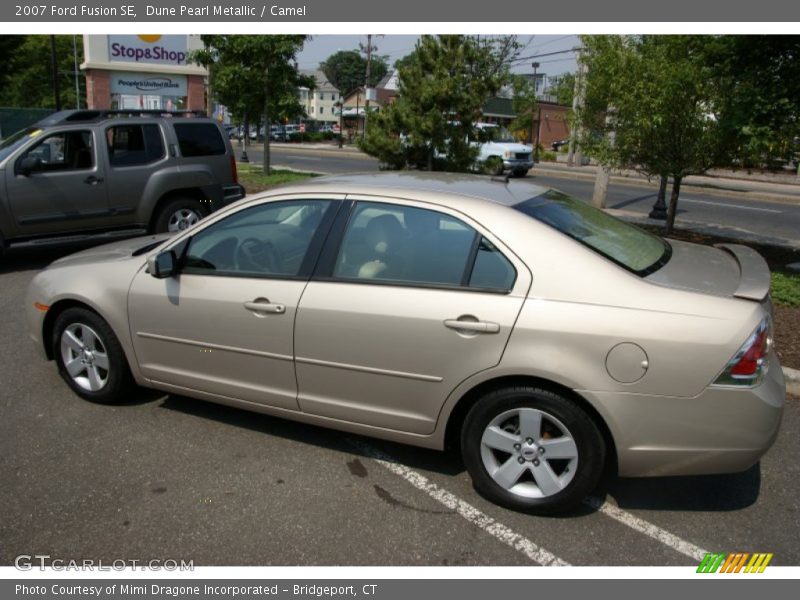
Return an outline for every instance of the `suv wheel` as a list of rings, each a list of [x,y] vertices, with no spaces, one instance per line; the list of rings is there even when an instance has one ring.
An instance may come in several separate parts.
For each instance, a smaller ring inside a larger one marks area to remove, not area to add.
[[[593,490],[602,475],[605,459],[605,444],[601,434],[588,414],[573,400],[550,391],[533,387],[524,386],[495,390],[477,402],[467,415],[462,432],[461,446],[463,458],[477,491],[491,501],[511,509],[540,514],[561,513],[574,508]]]
[[[176,198],[163,205],[160,209],[155,220],[154,233],[175,232],[182,231],[195,224],[206,215],[206,211],[200,202],[194,199],[188,198]]]
[[[111,404],[121,402],[134,386],[133,380],[121,345],[108,323],[95,313],[83,308],[71,308],[64,311],[56,320],[52,342],[53,351],[60,374],[73,391],[83,398],[98,403]]]

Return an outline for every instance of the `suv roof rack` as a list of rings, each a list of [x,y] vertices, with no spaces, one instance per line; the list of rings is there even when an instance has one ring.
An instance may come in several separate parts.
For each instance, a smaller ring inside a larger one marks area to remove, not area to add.
[[[188,110],[170,111],[154,109],[115,110],[105,109],[85,109],[83,110],[66,110],[57,112],[39,121],[36,125],[49,126],[74,122],[96,122],[112,118],[127,118],[145,116],[202,118],[207,117],[205,110]]]

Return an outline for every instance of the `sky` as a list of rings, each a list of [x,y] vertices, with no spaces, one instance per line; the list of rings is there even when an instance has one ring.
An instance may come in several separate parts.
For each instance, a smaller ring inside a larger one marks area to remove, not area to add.
[[[359,43],[366,45],[367,35],[316,35],[307,43],[298,57],[298,66],[302,69],[313,69],[318,67],[319,63],[337,51],[359,49]],[[519,35],[519,41],[524,45],[519,58],[576,48],[580,43],[577,35],[535,35]],[[538,72],[550,75],[557,75],[567,72],[574,72],[576,68],[575,52],[557,55],[520,60],[512,70],[518,73],[532,72],[531,62],[536,61],[540,63]],[[378,46],[377,55],[389,55],[390,66],[398,59],[412,51],[418,36],[412,35],[389,35],[379,36],[373,35],[373,45]]]

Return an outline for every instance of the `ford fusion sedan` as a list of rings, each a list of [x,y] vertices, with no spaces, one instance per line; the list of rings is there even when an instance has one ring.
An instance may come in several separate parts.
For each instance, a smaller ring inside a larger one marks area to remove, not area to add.
[[[590,493],[607,467],[625,476],[725,473],[748,469],[768,450],[777,435],[785,396],[782,373],[773,349],[768,267],[755,251],[740,245],[702,246],[656,237],[562,193],[524,180],[504,181],[469,175],[383,173],[318,178],[239,201],[172,237],[138,239],[100,247],[59,259],[32,280],[25,303],[32,338],[77,395],[95,402],[118,402],[142,386],[347,431],[434,449],[459,448],[477,492],[505,507],[539,513],[567,511]]]

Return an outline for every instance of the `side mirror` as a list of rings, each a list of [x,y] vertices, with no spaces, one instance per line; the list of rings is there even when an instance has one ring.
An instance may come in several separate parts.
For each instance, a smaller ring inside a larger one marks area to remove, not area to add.
[[[29,156],[24,157],[20,162],[18,172],[24,176],[29,176],[32,172],[40,169],[42,164],[42,159],[38,156]]]
[[[154,278],[162,279],[174,276],[177,272],[177,261],[175,253],[171,249],[157,254],[148,258],[148,271]]]

